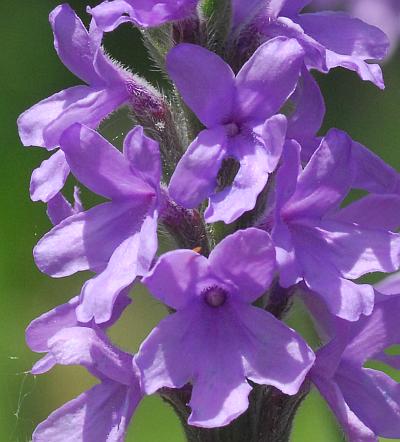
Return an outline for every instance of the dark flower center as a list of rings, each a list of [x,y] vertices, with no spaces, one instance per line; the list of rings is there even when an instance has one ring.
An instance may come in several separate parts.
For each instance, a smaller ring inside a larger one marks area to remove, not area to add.
[[[239,134],[240,130],[239,126],[235,123],[233,122],[225,125],[225,129],[228,136],[229,137],[233,137]]]
[[[214,307],[218,307],[222,306],[225,302],[228,294],[223,288],[217,286],[213,286],[204,290],[203,293],[204,299],[209,306]]]

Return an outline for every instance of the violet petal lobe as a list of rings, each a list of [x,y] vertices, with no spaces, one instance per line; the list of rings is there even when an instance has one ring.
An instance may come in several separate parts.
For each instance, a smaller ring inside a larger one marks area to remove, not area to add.
[[[146,209],[129,201],[118,203],[105,203],[83,212],[71,216],[63,221],[44,236],[38,243],[34,249],[34,255],[35,261],[40,270],[54,277],[67,276],[79,271],[91,269],[96,272],[105,268],[109,259],[116,247],[138,229],[137,225],[133,221],[137,220],[140,214],[144,215]]]
[[[32,442],[63,442],[67,440],[78,442],[92,442],[96,441],[115,442],[123,442],[126,430],[133,413],[139,402],[141,397],[136,390],[112,381],[106,381],[92,388],[64,405],[54,412],[43,422],[37,427],[32,437]]]
[[[182,309],[202,288],[207,286],[208,276],[209,269],[207,259],[203,256],[191,250],[179,250],[163,254],[152,269],[141,281],[147,286],[154,296],[167,305],[175,309]]]
[[[227,280],[233,283],[236,287],[238,291],[237,296],[248,302],[252,302],[264,293],[271,283],[274,276],[275,268],[275,251],[270,236],[265,232],[259,229],[253,228],[249,228],[245,230],[240,230],[222,240],[209,256],[209,262],[213,273],[219,277],[222,281]]]
[[[246,121],[251,120],[262,121],[268,118],[278,111],[295,88],[299,78],[304,56],[304,51],[296,40],[282,37],[277,37],[261,45],[241,69],[236,78],[237,96],[235,105],[239,107],[235,112],[240,121]]]
[[[255,141],[249,137],[239,135],[229,139],[228,151],[240,164],[239,169],[231,185],[210,196],[209,205],[205,213],[205,220],[209,223],[218,221],[222,221],[227,224],[231,223],[241,216],[245,212],[251,210],[255,207],[258,196],[264,188],[269,178],[269,167],[272,161],[268,156],[268,152],[263,143]]]
[[[153,188],[132,173],[130,164],[121,152],[113,146],[104,138],[95,131],[77,123],[70,127],[63,133],[60,144],[72,172],[79,180],[83,184],[93,191],[98,194],[114,200],[132,198],[136,199],[154,196],[155,192]]]
[[[209,128],[228,122],[231,118],[233,110],[235,95],[235,83],[234,74],[230,66],[217,55],[200,46],[185,43],[177,45],[167,54],[167,68],[169,75],[176,85],[185,102],[193,111],[204,125]]]
[[[169,186],[169,193],[174,200],[185,207],[190,208],[194,208],[215,191],[217,184],[217,177],[223,160],[227,153],[227,137],[223,127],[215,127],[217,128],[203,130],[191,144],[179,162],[171,179]],[[186,184],[191,182],[190,186]]]
[[[30,186],[30,193],[32,201],[38,201],[49,202],[55,195],[61,191],[68,177],[70,170],[64,154],[61,150],[59,150],[46,160],[44,160],[40,166],[32,172]]]
[[[132,172],[145,182],[155,189],[159,188],[161,177],[161,161],[159,147],[158,143],[144,134],[143,127],[137,126],[128,133],[124,140],[123,151],[125,158],[129,161]]]

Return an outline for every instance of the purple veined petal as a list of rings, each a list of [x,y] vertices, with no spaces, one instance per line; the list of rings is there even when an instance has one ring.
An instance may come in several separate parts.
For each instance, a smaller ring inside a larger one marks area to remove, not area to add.
[[[228,280],[236,286],[238,291],[236,296],[249,303],[252,302],[264,293],[268,288],[274,276],[275,270],[275,251],[270,237],[265,231],[254,228],[249,228],[244,230],[240,230],[235,233],[228,236],[217,245],[210,255],[209,260],[209,265],[213,273],[219,277],[222,281]]]
[[[374,285],[374,286],[378,292],[383,294],[386,295],[396,295],[400,294],[400,272],[396,272],[396,273],[388,276]]]
[[[269,11],[265,11],[264,15],[260,14],[259,16],[255,21],[256,28],[266,40],[276,37],[284,37],[297,40],[305,52],[304,57],[304,63],[309,69],[314,68],[322,72],[327,72],[328,69],[326,65],[326,49],[314,39],[305,33],[301,26],[291,19],[290,18],[281,16],[272,21],[269,15]]]
[[[97,328],[97,330],[87,327],[71,327],[62,329],[48,340],[49,353],[54,357],[58,364],[63,365],[81,365],[85,367],[95,375],[101,379],[106,378],[125,385],[130,385],[134,376],[132,370],[132,356],[129,354],[120,350],[112,345],[105,334]]]
[[[362,60],[370,60],[383,59],[386,55],[388,50],[389,44],[387,37],[381,30],[347,14],[341,12],[323,11],[325,12],[301,14],[296,20],[306,32],[322,44],[329,50],[338,54],[356,57]]]
[[[34,170],[31,177],[30,188],[30,193],[32,201],[39,201],[48,202],[58,194],[64,186],[70,171],[68,164],[66,161],[64,153],[60,150],[53,154],[52,154],[50,158],[42,162],[39,168]]]
[[[322,124],[325,114],[325,105],[323,97],[319,87],[317,83],[307,69],[303,69],[299,83],[294,93],[290,99],[295,106],[295,110],[288,118],[288,126],[287,137],[297,139],[301,144],[303,140],[307,140],[315,136]]]
[[[59,306],[45,313],[31,322],[26,330],[26,340],[27,344],[32,351],[39,352],[48,352],[48,340],[62,329],[68,327],[73,327],[79,325],[75,313],[75,309],[79,302],[79,297],[76,296],[67,303]]]
[[[159,146],[157,142],[144,134],[143,127],[137,126],[126,135],[123,150],[125,158],[129,161],[132,172],[150,185],[154,189],[158,189],[160,184],[161,174],[161,162]]]
[[[18,125],[19,133],[22,143],[26,146],[40,146],[49,149],[53,149],[59,145],[59,140],[64,130],[73,124],[77,122],[93,127],[97,127],[102,120],[126,101],[128,93],[124,87],[103,89],[99,88],[93,88],[86,86],[76,86],[57,93],[33,106],[22,114],[18,119]]]
[[[132,18],[134,22],[143,27],[155,27],[169,21],[174,21],[187,18],[194,12],[198,0],[176,0],[172,2],[168,0],[125,0],[132,5]]]
[[[398,313],[400,306],[400,298],[397,296],[385,296],[381,295],[381,299],[377,299],[373,313],[368,317],[361,321],[355,331],[354,335],[348,344],[343,354],[343,359],[362,366],[367,360],[372,359],[381,360],[381,355],[384,350],[389,347],[400,342],[400,330],[398,326]]]
[[[390,48],[390,53],[393,53],[397,47],[400,34],[399,27],[399,17],[400,11],[398,2],[395,0],[385,0],[378,2],[374,0],[363,0],[361,1],[353,1],[351,5],[351,11],[352,15],[359,18],[365,22],[377,27],[385,32],[391,43]]]
[[[344,198],[350,189],[352,182],[351,151],[352,141],[348,135],[338,130],[332,129],[328,133],[309,161],[299,179],[295,192],[284,208],[284,215],[285,219],[289,219],[304,216],[308,218],[313,217],[320,217],[326,214],[330,210],[336,207]]]
[[[232,3],[233,16],[232,19],[232,25],[233,29],[242,28],[251,23],[252,19],[256,17],[258,13],[266,7],[263,0],[249,0],[245,2],[241,0],[233,0]],[[280,8],[280,4],[286,0],[269,0],[267,8],[270,16],[275,18],[279,13]]]
[[[169,192],[172,198],[181,205],[187,208],[194,208],[213,193],[217,186],[217,177],[224,158],[227,154],[227,136],[223,127],[220,126],[210,130],[208,129],[202,131],[198,136],[191,144],[179,162],[171,179],[169,186]]]
[[[254,317],[263,316],[262,327],[270,325],[270,314],[233,300],[220,309],[210,308],[204,303],[197,303],[164,319],[152,332],[142,345],[135,359],[141,371],[144,390],[149,394],[153,393],[163,386],[176,387],[182,386],[190,380],[194,386],[190,405],[192,412],[189,418],[189,424],[205,427],[218,427],[227,424],[247,409],[248,403],[248,395],[251,389],[245,377],[254,377],[259,382],[277,386],[292,395],[301,383],[314,358],[312,352],[300,338],[294,340],[294,332],[282,324],[273,324],[274,331],[279,329],[279,338],[274,341],[269,352],[269,342],[265,342],[265,333],[260,340],[258,334],[254,335]],[[278,346],[278,352],[285,360],[284,366],[290,364],[288,371],[282,370],[282,363],[278,364],[280,368],[278,373],[271,356]],[[182,360],[182,353],[188,356]],[[258,317],[257,325],[261,324]]]
[[[282,37],[277,37],[260,46],[242,68],[236,78],[237,95],[236,102],[237,110],[235,110],[236,117],[241,121],[257,120],[261,121],[267,119],[278,111],[295,88],[298,81],[304,58],[304,51],[296,40]]]
[[[281,114],[277,114],[266,120],[262,126],[261,135],[262,140],[268,155],[268,161],[266,165],[268,172],[271,173],[275,170],[281,157],[286,138],[287,120],[285,116]]]
[[[63,4],[56,7],[49,15],[49,19],[54,35],[54,45],[58,55],[66,67],[77,76],[87,83],[93,86],[100,85],[104,83],[94,69],[93,65],[95,53],[92,48],[88,32],[79,18],[68,4]]]
[[[101,29],[106,32],[110,32],[117,28],[121,24],[133,21],[130,17],[132,13],[132,5],[128,1],[122,0],[115,0],[111,1],[104,1],[100,4],[93,8],[88,7],[87,12],[92,15],[95,21],[97,26]]]
[[[368,228],[353,224],[343,223],[332,221],[328,218],[321,221],[318,233],[321,237],[328,245],[329,251],[329,259],[345,278],[355,279],[370,272],[384,272],[388,273],[398,270],[400,266],[400,235],[381,229]]]
[[[354,413],[345,402],[343,395],[338,386],[334,381],[319,376],[312,372],[312,380],[334,413],[339,422],[351,441],[364,442],[378,442],[378,438],[374,434]]]
[[[33,365],[31,370],[29,372],[33,375],[38,375],[46,373],[52,369],[57,363],[56,359],[50,354],[47,354],[43,357]]]
[[[132,78],[132,74],[120,65],[112,60],[105,52],[102,46],[104,32],[96,24],[95,20],[91,20],[89,31],[90,42],[94,56],[93,67],[103,84],[116,88],[120,87],[127,83]]]
[[[301,172],[301,165],[300,158],[301,146],[294,140],[286,140],[283,150],[282,157],[282,163],[277,171],[276,180],[276,211],[278,218],[281,209],[292,196],[295,192],[299,175]]]
[[[138,387],[131,387],[108,381],[95,386],[55,411],[43,422],[36,429],[32,438],[32,442],[63,442],[67,440],[77,442],[103,441],[110,442],[122,442],[130,420],[142,396]]]
[[[240,354],[233,338],[240,329],[238,322],[229,317],[229,312],[216,310],[204,312],[203,305],[199,304],[177,312],[161,321],[142,344],[135,360],[142,374],[143,387],[148,395],[163,387],[181,387],[191,380],[193,385],[192,397],[189,405],[193,409],[188,421],[191,425],[205,427],[218,427],[227,424],[248,408],[248,394],[252,389],[246,381]]]
[[[286,225],[279,221],[274,227],[272,234],[276,252],[276,256],[277,266],[279,270],[279,282],[282,287],[287,288],[299,282],[302,278],[302,269],[296,258],[296,253],[292,241],[291,233]]]
[[[350,408],[360,419],[360,420],[376,434],[386,438],[400,438],[400,385],[383,372],[370,369],[356,369],[346,366],[346,370],[339,370],[335,378],[342,392],[346,402]]]
[[[133,282],[137,276],[141,276],[148,272],[157,249],[157,213],[152,216],[146,216],[140,229],[120,244],[116,249],[112,255],[105,270],[94,278],[88,281],[84,286],[82,292],[82,300],[77,309],[77,315],[79,320],[83,322],[89,322],[93,317],[96,323],[104,323],[110,320],[115,309],[114,305],[121,292]]]
[[[68,217],[84,211],[82,203],[80,199],[80,194],[79,188],[75,185],[73,194],[74,200],[74,205],[70,204],[68,200],[63,196],[61,192],[57,194],[48,202],[47,207],[46,213],[53,225],[56,225]]]
[[[327,56],[327,66],[329,70],[336,67],[343,67],[347,69],[355,71],[359,76],[362,80],[371,82],[379,88],[383,90],[385,87],[382,71],[379,65],[375,64],[369,64],[362,60],[351,56],[338,54],[331,51],[327,50],[326,54]]]
[[[381,71],[378,65],[374,64],[368,65],[365,60],[383,59],[387,52],[389,45],[387,38],[383,32],[377,28],[365,23],[360,20],[343,13],[325,11],[325,12],[310,14],[302,14],[296,19],[306,32],[327,48],[327,65],[329,69],[334,67],[341,66],[356,71],[363,80],[371,81],[383,90],[384,84]]]
[[[35,261],[40,270],[54,277],[67,276],[79,271],[86,270],[100,271],[105,268],[114,250],[127,238],[139,228],[135,222],[146,213],[147,208],[129,203],[106,203],[67,218],[49,232],[39,241],[34,250]]]
[[[237,315],[241,324],[239,328],[242,332],[240,337],[244,355],[246,377],[259,384],[273,385],[286,394],[292,395],[297,393],[314,362],[315,356],[312,350],[300,336],[293,330],[267,312],[250,305],[236,305]],[[268,335],[265,334],[265,330],[269,330]]]
[[[79,320],[84,323],[88,322],[94,319],[95,323],[100,324],[109,321],[112,315],[114,304],[121,291],[132,283],[138,275],[137,268],[139,249],[139,232],[136,233],[122,242],[115,250],[111,257],[105,270],[85,283],[82,290],[80,305],[76,308],[76,313]]]
[[[54,120],[58,118],[74,103],[84,101],[92,93],[93,89],[87,86],[75,86],[57,93],[41,101],[20,115],[17,122],[20,138],[24,146],[38,146],[52,149],[58,146],[58,140],[49,143],[44,134],[45,130]]]
[[[46,213],[52,224],[55,225],[59,224],[62,221],[70,216],[74,215],[76,213],[71,205],[63,195],[59,192],[48,202],[47,207]]]
[[[394,194],[382,195],[370,194],[356,201],[341,209],[329,218],[335,221],[347,223],[355,223],[363,227],[371,229],[377,229],[395,231],[400,227],[400,195],[392,195]]]
[[[311,0],[285,0],[285,4],[282,9],[280,13],[280,15],[287,16],[291,17],[297,14],[306,6],[310,3],[311,3]]]
[[[105,1],[96,7],[89,10],[100,27],[107,32],[111,31],[121,24],[130,21],[141,27],[154,27],[159,26],[166,22],[183,19],[191,15],[194,11],[197,0],[178,0],[173,2],[164,0],[116,0],[112,1]]]
[[[209,205],[204,214],[206,222],[210,223],[218,221],[222,221],[227,224],[231,223],[237,219],[245,212],[251,210],[255,207],[257,198],[264,188],[269,178],[270,160],[267,150],[264,145],[258,143],[248,136],[240,135],[230,139],[228,147],[229,154],[239,161],[240,167],[231,185],[216,193],[210,196]],[[274,141],[280,142],[279,135]]]
[[[363,189],[373,193],[393,193],[400,194],[400,174],[394,169],[369,149],[357,142],[353,142],[352,147],[352,160],[354,164],[355,176],[353,186],[357,188]]]
[[[155,195],[155,190],[142,180],[133,174],[129,163],[122,153],[112,145],[108,141],[95,131],[83,125],[76,123],[67,129],[63,134],[60,141],[60,146],[64,153],[72,172],[81,183],[96,193],[111,199],[142,199],[147,197],[149,199]]]
[[[166,64],[169,75],[176,85],[185,102],[193,111],[205,126],[211,128],[218,125],[230,122],[234,108],[235,88],[234,74],[230,66],[217,55],[200,46],[185,43],[177,45],[168,53]]]
[[[187,308],[168,316],[159,322],[149,335],[142,343],[137,354],[134,357],[134,361],[141,373],[141,383],[143,391],[147,394],[152,394],[162,387],[181,388],[190,380],[192,366],[197,358],[193,346],[189,347],[191,344],[190,339],[192,335],[193,326],[197,324],[197,310],[189,308]],[[183,359],[182,355],[187,355]]]
[[[356,284],[343,278],[337,267],[331,262],[332,254],[330,253],[329,246],[316,229],[303,226],[296,226],[291,226],[292,239],[298,262],[302,269],[302,275],[308,288],[315,292],[323,298],[327,305],[331,313],[349,321],[357,321],[362,314],[367,315],[371,314],[374,303],[374,290],[370,285],[364,284]]]
[[[177,251],[167,252],[160,257],[150,272],[142,279],[142,283],[149,289],[153,296],[160,300],[167,305],[175,309],[180,310],[189,302],[197,296],[207,286],[210,279],[209,265],[207,259],[203,256],[191,250],[175,250]]]

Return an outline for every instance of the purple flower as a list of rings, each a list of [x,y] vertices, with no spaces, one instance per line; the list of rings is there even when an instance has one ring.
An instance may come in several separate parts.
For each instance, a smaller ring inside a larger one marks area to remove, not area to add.
[[[283,164],[277,173],[275,213],[272,223],[272,237],[276,248],[280,274],[280,284],[285,288],[303,280],[310,289],[322,296],[332,314],[351,321],[357,320],[361,314],[369,315],[372,311],[374,302],[374,290],[369,284],[357,284],[351,281],[367,273],[376,271],[393,272],[400,267],[400,236],[390,232],[398,227],[398,221],[400,217],[399,204],[393,204],[393,199],[385,196],[373,195],[366,197],[343,209],[338,208],[353,184],[352,155],[352,141],[345,133],[332,129],[323,140],[304,169],[300,168],[299,152],[300,146],[294,141],[288,142],[285,147]]]
[[[132,369],[132,356],[111,345],[106,335],[99,327],[91,328],[79,323],[75,315],[75,308],[79,301],[77,296],[66,304],[62,305],[34,320],[27,329],[27,341],[32,350],[47,353],[32,369],[32,374],[41,374],[52,368],[55,364],[68,365],[80,365],[86,367],[88,371],[99,379],[100,383],[64,405],[54,412],[36,428],[32,438],[33,442],[62,442],[66,440],[77,442],[89,442],[101,440],[109,442],[121,442],[133,413],[143,396],[139,384],[139,373]],[[130,300],[126,295],[121,296],[112,320],[103,326],[109,326],[117,319]]]
[[[354,16],[359,18],[367,23],[376,26],[385,32],[391,43],[391,54],[397,46],[400,36],[400,3],[396,0],[345,0],[314,0],[311,6],[315,9],[321,8],[326,9],[340,7],[348,11]]]
[[[380,299],[370,317],[362,317],[357,323],[350,323],[337,319],[333,322],[334,338],[317,352],[317,361],[310,373],[310,377],[335,414],[351,442],[378,442],[378,436],[396,439],[400,437],[400,385],[383,372],[369,368],[364,368],[365,363],[370,360],[379,361],[398,369],[400,368],[400,359],[398,355],[390,356],[383,351],[388,347],[400,343],[400,336],[398,324],[398,314],[400,307],[400,296],[386,296],[378,295]],[[317,320],[325,327],[326,313],[318,311]]]
[[[382,59],[386,56],[389,45],[388,40],[384,33],[377,28],[344,13],[328,11],[316,13],[299,13],[310,1],[297,1],[286,0],[282,1],[272,1],[262,9],[255,21],[256,28],[267,38],[278,36],[284,36],[297,39],[307,54],[305,60],[308,68],[315,68],[323,72],[327,72],[332,68],[340,66],[357,72],[362,79],[371,81],[380,88],[385,88],[380,67],[376,63],[369,64],[365,61]]]
[[[228,64],[215,54],[201,47],[189,44],[181,44],[171,50],[167,57],[167,69],[186,103],[206,127],[191,144],[180,161],[170,182],[169,190],[172,197],[180,204],[188,208],[197,207],[205,198],[210,197],[209,205],[205,213],[206,222],[224,221],[229,224],[245,212],[254,208],[257,197],[267,183],[269,174],[275,170],[280,157],[285,137],[287,122],[283,114],[273,115],[278,111],[295,88],[303,61],[303,51],[295,39],[276,38],[260,46],[236,76]],[[217,186],[217,177],[224,160],[232,157],[241,165],[231,184],[218,191]]]
[[[123,154],[115,148],[96,132],[82,125],[76,124],[65,131],[61,139],[61,146],[72,172],[80,182],[96,193],[111,200],[88,210],[71,216],[64,220],[41,239],[34,250],[35,261],[40,269],[54,277],[68,276],[78,271],[90,269],[99,274],[84,285],[82,292],[82,302],[78,308],[78,317],[81,322],[88,322],[94,317],[97,322],[105,322],[110,319],[114,302],[120,292],[132,283],[137,275],[144,275],[148,270],[157,248],[157,223],[160,200],[159,187],[161,171],[159,151],[157,143],[143,134],[143,129],[139,126],[133,129],[125,138]]]
[[[88,12],[91,13],[97,24],[103,31],[110,32],[123,23],[129,22],[141,27],[154,27],[159,26],[166,22],[184,19],[194,13],[198,0],[114,0],[112,1],[105,1],[93,8],[88,8]]]
[[[130,99],[130,91],[138,87],[145,88],[144,82],[121,68],[111,61],[101,48],[102,34],[92,21],[89,33],[79,18],[67,3],[55,8],[50,14],[49,19],[54,35],[54,44],[58,55],[66,67],[88,85],[75,86],[57,93],[33,106],[22,114],[18,120],[19,133],[22,143],[26,146],[39,146],[51,150],[59,145],[61,136],[64,130],[74,123],[78,122],[93,128],[97,127],[104,118]],[[69,174],[69,168],[62,151],[58,151],[49,159],[43,162],[41,166],[33,172],[30,191],[33,200],[47,202],[57,193],[61,190]]]
[[[267,312],[250,305],[268,289],[275,271],[275,254],[269,235],[259,229],[251,228],[226,237],[212,252],[208,259],[190,250],[178,250],[164,254],[143,281],[153,295],[176,311],[160,323],[142,344],[135,360],[141,372],[144,391],[149,395],[162,387],[180,388],[190,381],[193,387],[190,405],[192,412],[188,421],[192,426],[215,427],[226,425],[247,409],[250,386],[246,379],[260,384],[273,385],[290,396],[297,392],[314,360],[313,352],[295,332]]]

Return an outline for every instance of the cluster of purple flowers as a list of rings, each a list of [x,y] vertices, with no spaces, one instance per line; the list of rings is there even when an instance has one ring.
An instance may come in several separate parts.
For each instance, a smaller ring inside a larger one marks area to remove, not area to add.
[[[312,382],[327,401],[351,442],[373,442],[378,436],[400,438],[400,386],[384,373],[364,366],[371,358],[400,369],[400,356],[386,354],[384,349],[400,342],[397,320],[400,310],[400,278],[395,275],[375,286],[357,280],[370,272],[392,273],[400,268],[400,175],[388,165],[341,130],[332,129],[322,138],[318,134],[325,112],[324,100],[310,69],[325,73],[338,66],[355,71],[361,78],[384,88],[382,73],[375,60],[385,58],[390,42],[381,30],[341,12],[301,13],[308,0],[231,1],[159,0],[111,0],[87,10],[92,15],[89,31],[66,3],[50,13],[56,51],[64,64],[87,84],[60,91],[21,114],[18,124],[22,144],[56,151],[32,173],[31,199],[47,203],[47,213],[54,226],[38,243],[33,252],[38,269],[57,279],[88,269],[95,275],[84,284],[80,295],[34,320],[27,329],[27,343],[33,351],[46,354],[32,368],[33,375],[48,372],[55,364],[85,366],[100,382],[50,415],[33,433],[33,442],[79,441],[122,441],[132,415],[143,396],[160,391],[190,391],[188,425],[209,428],[226,426],[248,409],[252,387],[274,388],[286,395],[296,395]],[[126,22],[141,28],[171,82],[171,100],[142,79],[114,62],[102,47],[103,34]],[[140,282],[168,308],[169,315],[156,326],[133,356],[112,345],[106,333],[130,303],[129,290]],[[322,346],[314,350],[281,319],[295,296],[302,300],[318,324]],[[127,106],[137,123],[125,137],[122,152],[96,131],[103,120],[121,106]],[[73,205],[61,193],[70,172],[82,185],[108,200],[85,211],[76,190]],[[179,249],[157,255],[159,226],[171,234]],[[362,189],[366,195],[349,204],[344,202],[351,189]]]

